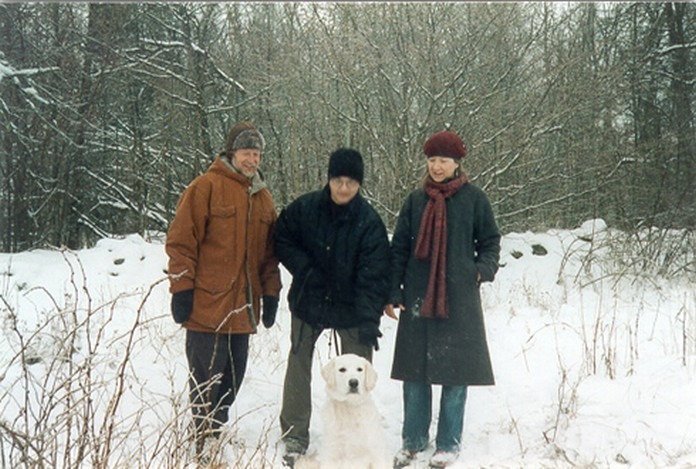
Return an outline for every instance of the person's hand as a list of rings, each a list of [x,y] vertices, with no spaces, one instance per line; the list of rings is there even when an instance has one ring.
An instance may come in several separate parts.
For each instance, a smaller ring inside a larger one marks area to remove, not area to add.
[[[404,306],[400,304],[398,305],[387,304],[384,308],[384,314],[393,319],[398,320],[398,317],[395,312],[395,306],[399,308],[402,312],[404,310]]]
[[[378,338],[382,337],[382,334],[379,330],[378,324],[371,322],[365,322],[360,325],[358,329],[358,339],[361,344],[374,347],[375,351],[379,350],[378,342]]]
[[[277,312],[278,308],[279,299],[277,297],[269,296],[263,296],[262,321],[265,328],[270,328],[275,322]]]
[[[193,307],[194,290],[190,289],[174,293],[171,300],[171,310],[174,321],[178,324],[185,323],[190,317]]]

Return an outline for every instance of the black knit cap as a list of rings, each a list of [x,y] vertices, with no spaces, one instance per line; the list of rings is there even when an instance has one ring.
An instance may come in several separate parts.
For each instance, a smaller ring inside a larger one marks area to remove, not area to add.
[[[346,148],[339,148],[331,154],[329,163],[328,174],[329,178],[341,177],[342,176],[349,177],[357,181],[361,184],[363,183],[364,169],[363,158],[359,152],[355,150]]]

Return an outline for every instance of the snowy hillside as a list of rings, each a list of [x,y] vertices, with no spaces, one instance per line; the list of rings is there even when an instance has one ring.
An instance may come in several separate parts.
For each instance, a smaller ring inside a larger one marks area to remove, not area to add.
[[[648,231],[639,237],[629,237],[594,219],[573,230],[509,234],[504,237],[500,270],[495,283],[482,286],[489,341],[497,385],[470,389],[466,410],[463,447],[457,468],[576,467],[696,467],[696,300],[693,233]],[[0,256],[0,467],[186,467],[192,462],[186,431],[189,421],[183,331],[170,319],[166,272],[167,261],[161,240],[147,242],[136,234],[123,239],[104,239],[91,249],[78,251],[40,250]],[[286,354],[289,347],[289,314],[285,298],[291,279],[283,269],[283,289],[278,324],[253,336],[248,373],[235,406],[221,457],[232,467],[281,468],[278,419]],[[380,378],[374,394],[393,453],[400,449],[401,385],[389,377],[396,321],[383,318],[381,346],[374,359]],[[315,369],[334,355],[326,332],[317,346]],[[323,386],[317,371],[314,381],[315,410],[324,402]],[[315,411],[312,426],[313,442],[321,440],[321,424]]]

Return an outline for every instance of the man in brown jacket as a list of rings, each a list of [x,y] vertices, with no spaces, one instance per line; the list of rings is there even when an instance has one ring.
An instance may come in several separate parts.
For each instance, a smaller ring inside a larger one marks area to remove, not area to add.
[[[278,263],[273,250],[273,236],[276,214],[272,197],[257,169],[264,146],[263,135],[251,124],[243,120],[230,130],[225,149],[204,174],[194,179],[181,196],[166,239],[166,252],[169,258],[170,291],[172,295],[171,310],[175,321],[186,329],[186,352],[190,370],[190,395],[195,427],[196,454],[203,458],[204,447],[220,435],[220,427],[228,420],[228,411],[237,396],[246,368],[250,334],[256,333],[260,319],[266,328],[271,327],[275,321],[281,284]],[[263,300],[263,315],[260,314],[261,296]]]

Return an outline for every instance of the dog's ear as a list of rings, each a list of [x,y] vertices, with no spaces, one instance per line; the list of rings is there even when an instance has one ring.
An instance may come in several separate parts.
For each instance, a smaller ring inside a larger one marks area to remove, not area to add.
[[[328,388],[333,390],[336,386],[335,365],[335,360],[331,360],[321,369],[321,374],[326,383]]]
[[[365,360],[365,386],[368,391],[372,391],[375,388],[378,377],[378,375],[372,364],[367,360]]]

